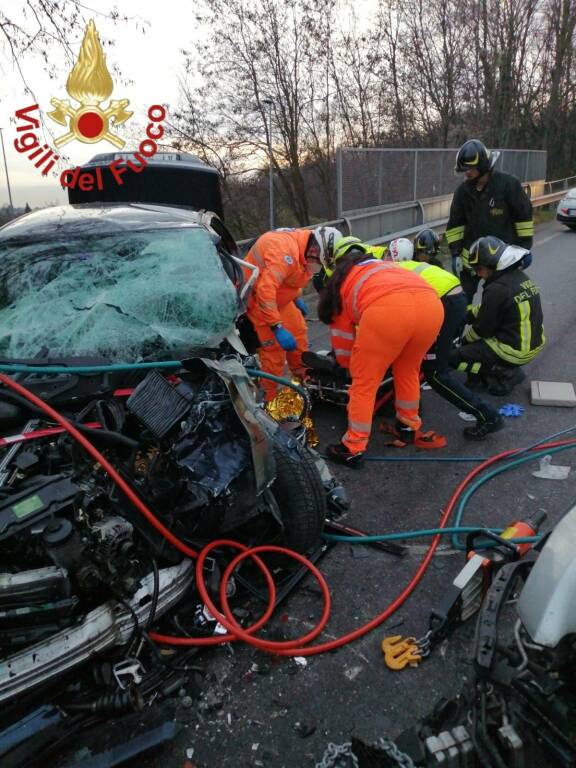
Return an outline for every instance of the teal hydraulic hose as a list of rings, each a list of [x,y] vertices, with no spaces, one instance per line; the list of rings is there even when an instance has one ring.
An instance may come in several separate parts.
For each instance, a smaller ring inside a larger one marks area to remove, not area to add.
[[[114,363],[102,365],[76,366],[50,365],[0,364],[0,372],[11,373],[57,373],[84,374],[159,369],[175,369],[182,368],[182,361],[172,360],[167,361],[128,363]],[[246,372],[251,376],[257,378],[265,378],[292,388],[306,399],[309,395],[305,390],[288,379],[281,377],[256,369],[246,368]]]
[[[506,529],[500,528],[491,528],[487,529],[483,526],[469,527],[471,526],[454,527],[424,529],[378,535],[353,536],[330,534],[322,534],[322,538],[329,541],[333,541],[344,542],[354,544],[365,544],[382,541],[395,540],[407,540],[420,537],[440,535],[448,535],[452,534],[477,532],[483,530],[498,534],[502,533]],[[526,537],[508,540],[514,543],[536,542],[540,537]]]
[[[247,373],[254,378],[263,378],[289,387],[302,396],[305,402],[309,402],[309,395],[305,388],[298,385],[286,378],[277,376],[260,370],[259,369],[245,368]]]
[[[476,481],[465,491],[460,500],[457,507],[454,520],[456,528],[460,527],[466,505],[471,497],[484,483],[503,472],[507,471],[530,461],[565,450],[576,448],[576,441],[570,444],[547,449],[524,456],[490,471],[485,475]],[[459,539],[456,531],[452,535],[452,544],[455,549],[465,550],[465,547]]]
[[[400,457],[396,456],[383,456],[377,455],[375,456],[365,456],[365,461],[386,462],[480,462],[487,461],[489,457],[466,457],[444,456],[404,456]],[[548,436],[524,448],[518,449],[516,455],[523,454],[544,443],[549,442],[556,438],[564,435],[570,432],[576,431],[576,424],[570,427]]]
[[[159,361],[157,362],[123,363],[114,363],[102,365],[80,366],[48,365],[0,364],[0,371],[6,373],[65,373],[84,374],[153,369],[173,369],[182,367],[181,361]]]

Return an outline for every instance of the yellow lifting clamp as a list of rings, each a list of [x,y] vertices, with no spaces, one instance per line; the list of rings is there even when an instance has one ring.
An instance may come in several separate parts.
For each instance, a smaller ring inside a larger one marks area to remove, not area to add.
[[[434,632],[430,629],[422,638],[408,637],[403,639],[401,635],[389,636],[383,639],[382,646],[386,665],[393,670],[400,670],[409,665],[415,667],[426,657],[430,654],[431,647],[434,640]]]
[[[391,669],[396,671],[403,669],[409,665],[415,667],[419,664],[422,659],[422,654],[416,638],[412,637],[404,638],[400,635],[386,637],[382,643],[382,652],[383,650],[386,665]]]

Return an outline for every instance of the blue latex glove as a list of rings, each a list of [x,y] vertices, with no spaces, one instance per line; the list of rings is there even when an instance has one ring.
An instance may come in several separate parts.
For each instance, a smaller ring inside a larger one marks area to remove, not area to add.
[[[299,297],[294,300],[294,302],[295,306],[299,309],[302,314],[304,318],[306,318],[309,312],[308,306],[307,305],[304,300],[300,297]]]
[[[533,254],[529,251],[522,259],[520,263],[520,269],[527,269],[531,264],[533,259],[532,255]]]
[[[288,352],[296,350],[297,346],[296,341],[292,333],[280,325],[278,325],[272,329],[277,341],[284,350]]]
[[[458,277],[461,275],[463,268],[462,258],[458,255],[454,255],[452,258],[452,270],[454,275]]]

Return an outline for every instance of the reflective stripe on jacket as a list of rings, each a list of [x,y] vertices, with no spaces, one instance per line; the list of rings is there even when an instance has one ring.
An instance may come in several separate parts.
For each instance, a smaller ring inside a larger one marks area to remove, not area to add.
[[[338,364],[348,369],[355,338],[355,328],[360,322],[362,314],[366,307],[383,296],[395,292],[414,292],[435,293],[431,287],[420,277],[390,262],[385,262],[375,259],[369,259],[352,267],[341,288],[342,312],[333,321],[330,327],[332,344]],[[390,323],[394,322],[394,318],[390,317]]]
[[[480,237],[492,235],[508,243],[530,249],[532,245],[534,227],[531,203],[518,179],[513,175],[493,170],[485,187],[478,191],[473,183],[467,181],[460,184],[454,193],[445,235],[452,254],[461,254],[464,266],[469,267],[468,252],[472,243]]]
[[[257,266],[260,271],[248,303],[248,314],[253,323],[271,326],[281,321],[277,308],[284,306],[295,299],[311,278],[311,274],[308,270],[305,255],[311,233],[310,230],[296,229],[291,231],[270,231],[259,237],[246,256],[247,261]],[[246,280],[250,273],[246,270]]]
[[[504,361],[518,365],[522,365],[534,359],[543,347],[545,342],[542,307],[538,288],[523,270],[514,269],[496,274],[485,283],[481,305],[473,308],[473,323],[464,336],[467,342],[482,340]]]

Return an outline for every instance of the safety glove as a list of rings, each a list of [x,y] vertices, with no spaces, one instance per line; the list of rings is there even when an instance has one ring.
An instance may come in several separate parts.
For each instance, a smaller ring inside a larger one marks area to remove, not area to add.
[[[271,328],[281,348],[288,352],[296,350],[297,346],[296,341],[292,333],[286,329],[279,323]]]
[[[294,301],[295,306],[299,309],[302,314],[305,319],[309,313],[308,307],[306,303],[301,297],[297,297]]]

